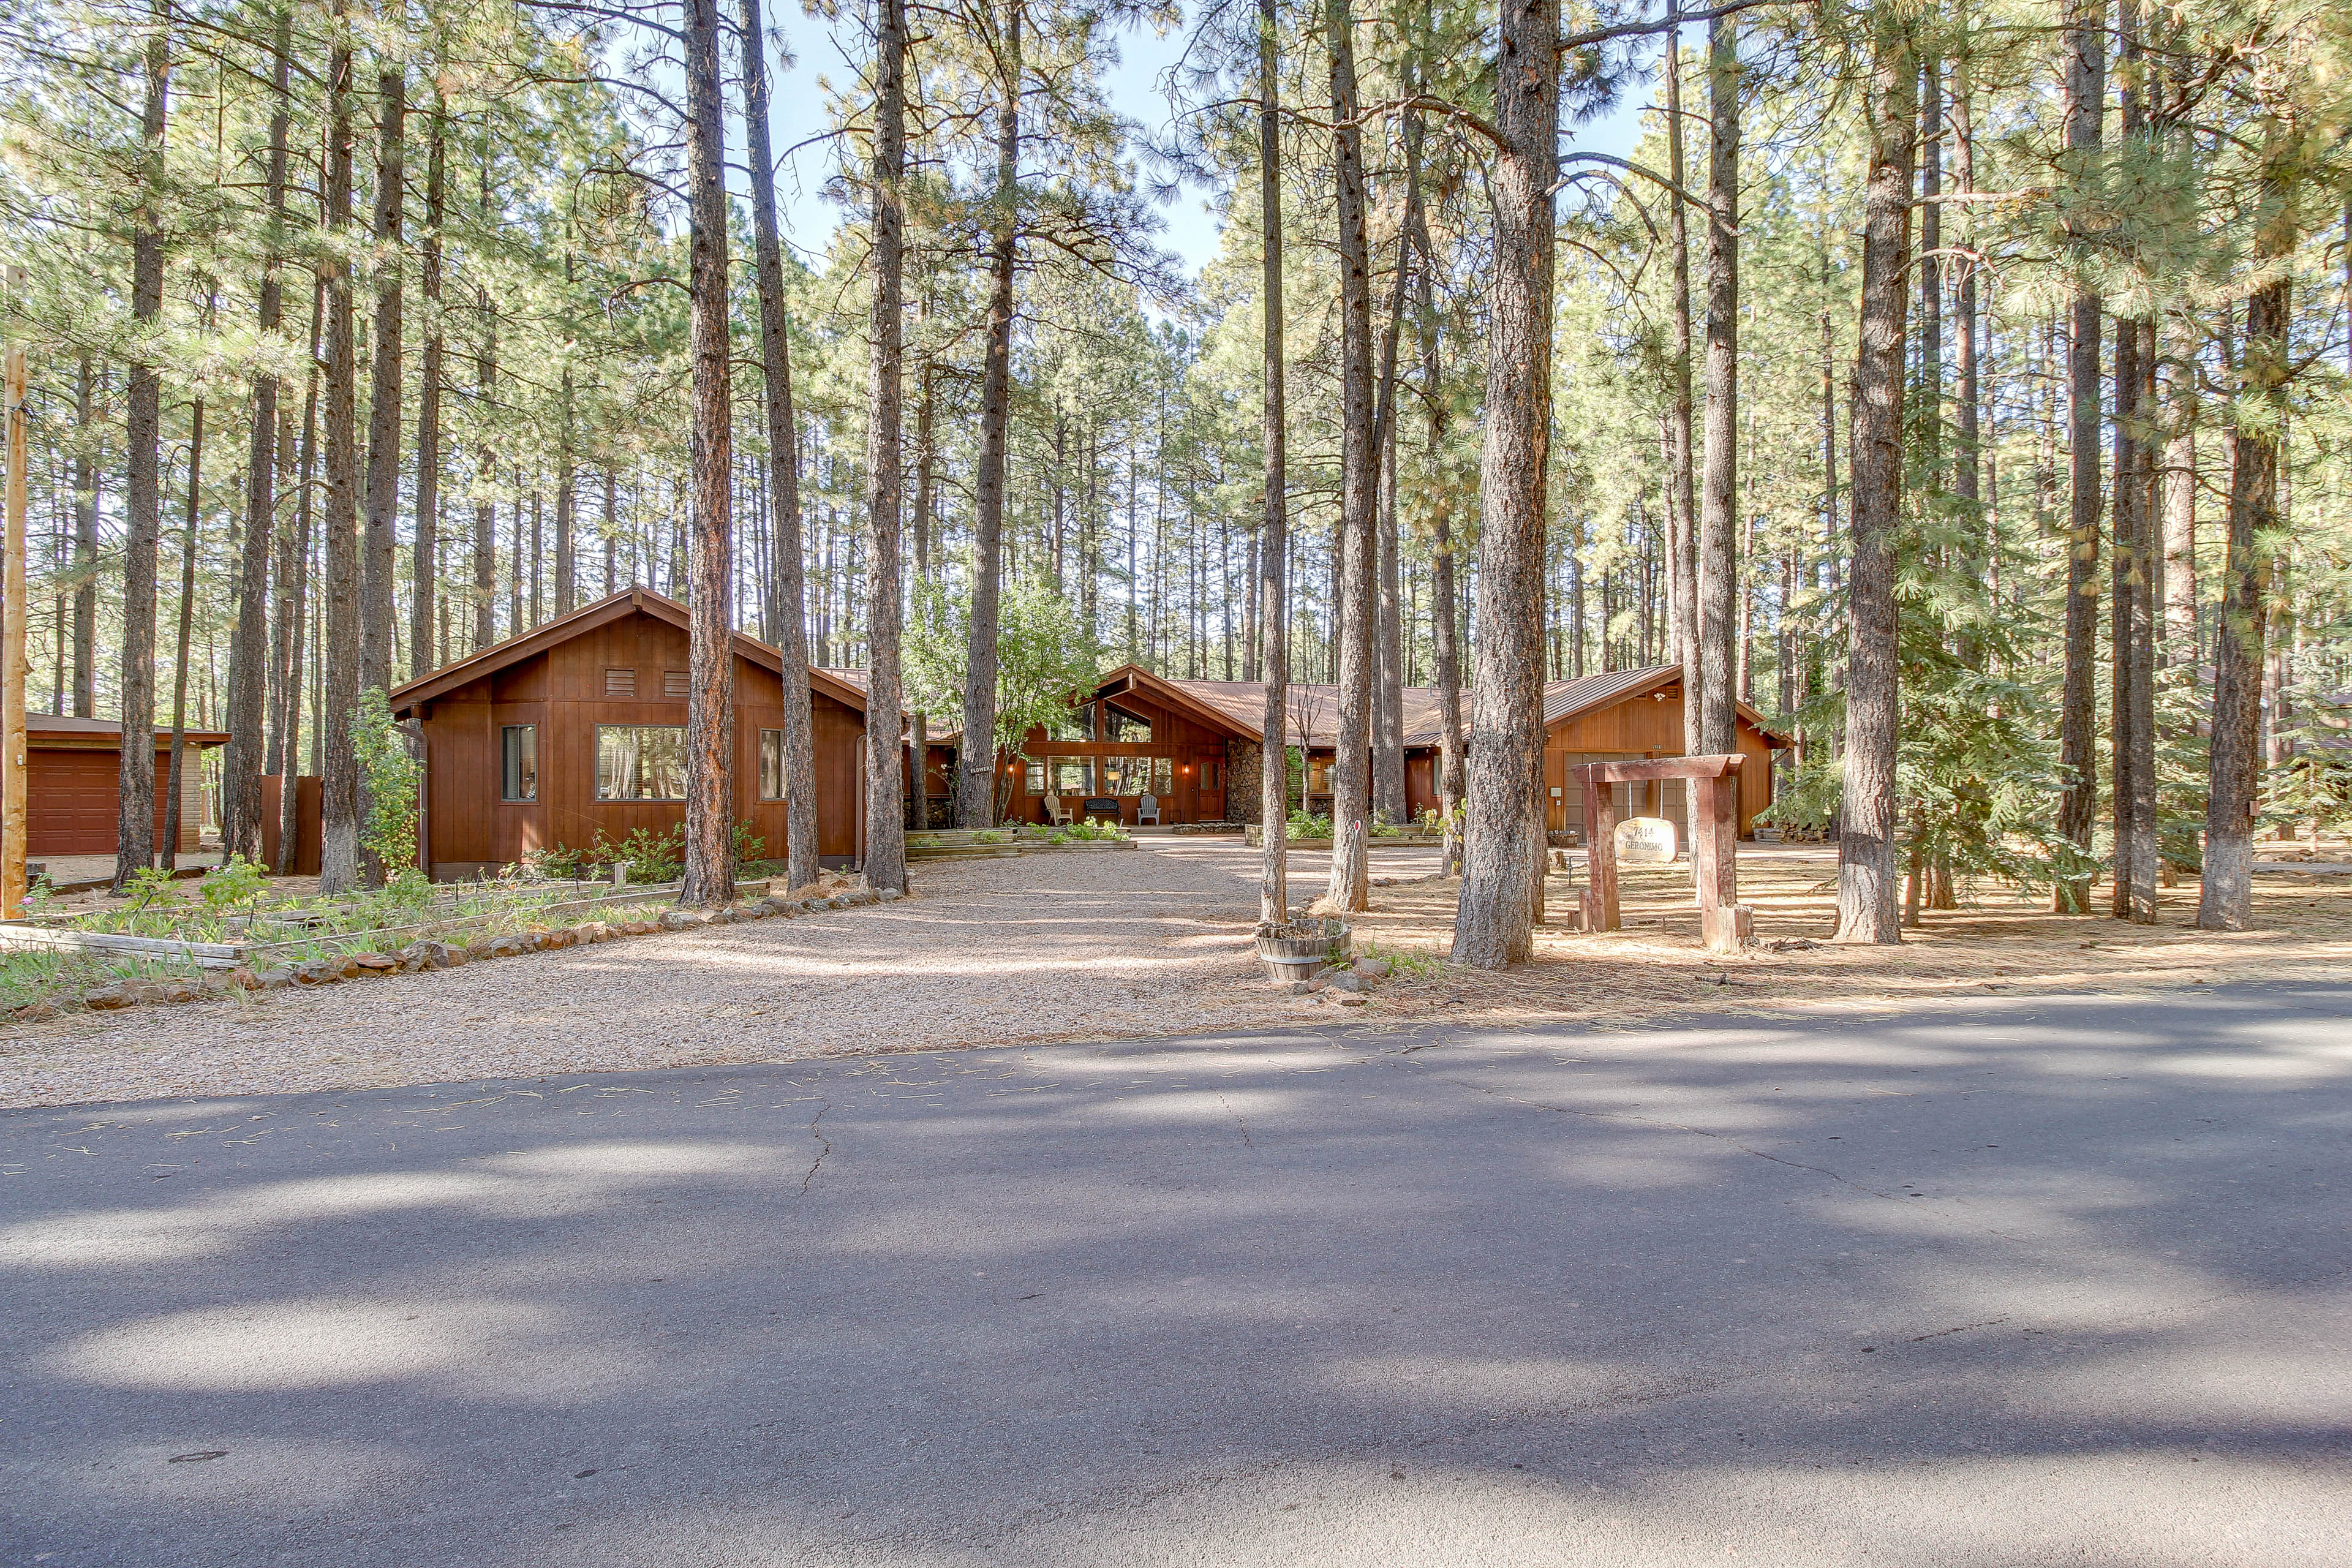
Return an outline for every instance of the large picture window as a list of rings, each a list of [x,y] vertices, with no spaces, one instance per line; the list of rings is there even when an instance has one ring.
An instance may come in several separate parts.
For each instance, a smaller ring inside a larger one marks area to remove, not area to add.
[[[536,725],[504,725],[501,730],[501,800],[509,802],[535,802],[537,792]]]
[[[1152,740],[1152,726],[1149,720],[1106,703],[1103,709],[1105,726],[1104,741],[1148,745]]]
[[[601,800],[642,801],[682,801],[684,797],[684,726],[599,726],[597,730],[597,798]]]
[[[1172,793],[1172,759],[1163,756],[1110,757],[1101,760],[1102,794],[1108,795],[1165,795]]]
[[[785,732],[782,730],[763,729],[760,731],[759,769],[759,798],[762,801],[781,801],[786,798],[784,758],[785,751]]]
[[[1059,795],[1090,796],[1095,795],[1095,770],[1092,758],[1054,757],[1049,760],[1047,767],[1048,779],[1052,786],[1050,793]]]
[[[1097,738],[1094,731],[1095,707],[1088,705],[1075,708],[1049,721],[1045,728],[1048,740],[1092,741]]]
[[[1045,785],[1046,771],[1044,762],[1031,760],[1024,763],[1025,795],[1035,796],[1042,795],[1047,793]]]

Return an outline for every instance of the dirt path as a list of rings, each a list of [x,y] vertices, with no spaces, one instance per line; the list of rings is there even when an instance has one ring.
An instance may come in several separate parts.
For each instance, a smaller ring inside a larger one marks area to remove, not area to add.
[[[0,1105],[65,1104],[173,1096],[271,1092],[1177,1034],[1338,1020],[1334,998],[1297,999],[1263,981],[1249,949],[1259,856],[1229,840],[1156,838],[1126,851],[917,867],[914,899],[795,920],[738,924],[508,959],[450,971],[107,1015],[82,1014],[0,1033]],[[1374,855],[1374,909],[1358,921],[1360,948],[1404,957],[1399,973],[1345,1016],[1351,1030],[1375,1032],[1435,1018],[1487,1026],[1578,1021],[1610,1029],[1692,1012],[1881,1011],[2001,992],[2182,989],[2238,978],[2338,977],[2352,970],[2352,876],[2266,876],[2257,880],[2257,930],[2223,935],[2193,931],[2194,885],[2167,891],[2159,927],[2053,916],[1995,888],[1967,910],[1937,914],[1896,949],[1837,948],[1820,942],[1832,924],[1833,851],[1743,853],[1742,897],[1756,907],[1759,948],[1728,959],[1700,950],[1684,868],[1630,870],[1624,879],[1625,931],[1591,937],[1557,927],[1538,931],[1535,963],[1492,973],[1444,966],[1458,885],[1429,879],[1433,850],[1387,847]],[[1301,851],[1292,858],[1294,903],[1319,889],[1328,858]],[[1554,908],[1573,908],[1574,889],[1555,878]]]
[[[888,905],[634,939],[425,973],[110,1015],[80,1014],[0,1034],[0,1104],[16,1105],[276,1091],[777,1059],[882,1050],[1160,1035],[1279,1018],[1297,1005],[1256,981],[1247,934],[1255,915],[1255,856],[1229,843],[1162,838],[1133,850],[916,867],[913,899]]]

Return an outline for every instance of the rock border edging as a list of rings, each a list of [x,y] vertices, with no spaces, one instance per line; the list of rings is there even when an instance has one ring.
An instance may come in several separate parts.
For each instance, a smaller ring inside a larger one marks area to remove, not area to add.
[[[8,1022],[41,1022],[73,1011],[109,1012],[133,1006],[205,1000],[235,993],[296,989],[371,977],[457,968],[473,963],[641,936],[772,918],[788,918],[893,901],[904,894],[859,887],[822,898],[789,900],[770,896],[714,910],[672,909],[650,920],[598,921],[539,931],[514,932],[460,944],[419,940],[394,952],[350,952],[259,971],[242,966],[224,972],[207,972],[197,979],[164,981],[126,979],[91,989],[73,1004],[32,1003],[6,1014]]]

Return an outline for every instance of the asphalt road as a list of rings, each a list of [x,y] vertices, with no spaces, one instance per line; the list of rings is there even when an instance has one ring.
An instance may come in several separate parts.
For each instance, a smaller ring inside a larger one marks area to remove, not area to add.
[[[2344,1213],[2352,1104],[2352,988],[2294,984],[2144,1000],[2023,997],[1894,1019],[1716,1024],[1628,1034],[1299,1036],[1013,1050],[0,1115],[0,1563],[406,1565],[1528,1564],[2341,1565],[2352,1554],[2352,1310]]]

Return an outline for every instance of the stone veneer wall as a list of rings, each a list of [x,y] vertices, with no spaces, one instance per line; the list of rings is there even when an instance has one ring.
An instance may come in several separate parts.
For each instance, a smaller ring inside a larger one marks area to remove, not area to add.
[[[1226,819],[1247,824],[1259,824],[1262,819],[1262,749],[1258,743],[1234,738],[1226,742]]]

